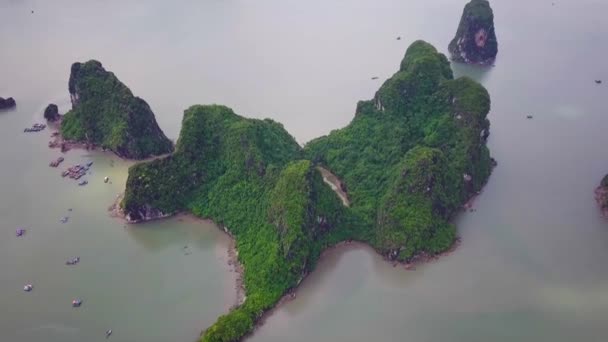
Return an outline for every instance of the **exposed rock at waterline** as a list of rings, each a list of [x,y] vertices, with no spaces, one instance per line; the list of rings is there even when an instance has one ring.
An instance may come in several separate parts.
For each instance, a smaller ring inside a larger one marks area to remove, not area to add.
[[[48,121],[52,122],[56,121],[60,119],[60,115],[58,111],[58,108],[56,104],[49,104],[46,108],[44,112],[44,118]]]

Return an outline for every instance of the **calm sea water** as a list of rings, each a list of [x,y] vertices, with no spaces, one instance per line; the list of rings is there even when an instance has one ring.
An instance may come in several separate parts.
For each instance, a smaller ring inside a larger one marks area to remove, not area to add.
[[[82,188],[62,178],[46,164],[59,153],[46,147],[50,132],[24,135],[22,129],[40,120],[48,102],[58,103],[62,112],[69,108],[67,84],[71,62],[96,58],[151,105],[164,132],[177,139],[183,110],[194,103],[222,103],[249,117],[271,117],[281,122],[302,143],[349,123],[358,100],[371,98],[381,82],[395,71],[407,47],[413,40],[423,38],[444,52],[454,33],[465,1],[445,0],[255,1],[130,1],[4,0],[0,4],[0,96],[15,96],[18,109],[0,113],[0,266],[0,329],[3,341],[102,341],[105,329],[114,329],[113,341],[191,341],[234,301],[232,275],[226,265],[227,240],[212,225],[183,217],[129,228],[107,215],[107,207],[124,185],[128,164],[107,154],[72,151],[67,154],[67,164],[95,160],[88,186]],[[488,88],[492,97],[490,150],[499,163],[482,195],[475,201],[476,212],[463,214],[457,221],[463,243],[453,254],[411,272],[392,267],[367,248],[332,250],[299,290],[297,298],[277,310],[249,340],[254,341],[572,341],[606,341],[608,337],[608,222],[601,218],[593,200],[593,189],[607,171],[608,119],[608,25],[605,20],[608,2],[600,0],[532,0],[524,2],[493,0],[500,53],[494,68],[454,66],[456,74],[474,77]],[[71,268],[62,264],[70,256],[81,256],[81,263]],[[69,303],[75,296],[84,299],[83,307],[73,310]],[[21,225],[29,230],[20,240],[13,233]],[[23,293],[23,284],[34,283],[34,292]],[[112,177],[112,184],[102,183],[105,175]],[[604,85],[595,85],[593,79],[604,79]],[[68,224],[58,221],[69,214]]]

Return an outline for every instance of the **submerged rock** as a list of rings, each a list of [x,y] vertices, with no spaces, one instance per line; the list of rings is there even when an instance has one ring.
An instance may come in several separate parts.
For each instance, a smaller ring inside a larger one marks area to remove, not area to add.
[[[56,104],[49,104],[46,108],[44,112],[44,118],[48,121],[54,122],[60,119],[60,115],[58,111],[58,108]]]
[[[448,49],[451,55],[452,60],[459,62],[475,64],[491,64],[494,60],[498,51],[498,45],[495,33],[493,12],[487,0],[472,0],[465,6],[456,35],[449,45]]]
[[[15,100],[11,97],[5,99],[1,97],[0,98],[0,109],[7,109],[12,108],[16,106],[16,104]]]
[[[68,86],[73,109],[64,115],[61,126],[61,133],[65,139],[107,148],[123,158],[140,159],[168,153],[173,151],[173,144],[164,134],[157,124],[154,114],[147,103],[142,99],[133,95],[127,86],[122,83],[114,74],[105,70],[100,62],[93,60],[84,63],[73,63]]]

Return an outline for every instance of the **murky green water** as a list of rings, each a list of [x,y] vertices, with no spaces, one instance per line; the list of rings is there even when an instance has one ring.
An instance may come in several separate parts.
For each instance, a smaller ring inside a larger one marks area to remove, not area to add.
[[[39,120],[47,103],[56,102],[64,112],[69,106],[67,82],[71,62],[98,58],[137,94],[149,102],[168,137],[177,138],[183,109],[194,103],[223,103],[250,117],[271,117],[280,121],[301,143],[346,124],[352,117],[357,100],[371,98],[382,80],[395,72],[408,44],[421,37],[444,51],[454,33],[465,1],[444,0],[260,1],[182,1],[179,5],[163,1],[84,1],[0,0],[0,96],[15,96],[18,110],[0,113],[0,331],[3,341],[104,341],[104,330],[112,328],[114,341],[191,341],[234,301],[232,275],[225,264],[227,241],[212,225],[178,218],[125,229],[121,222],[108,216],[106,209],[125,183],[127,164],[108,155],[75,150],[67,154],[67,163],[95,160],[88,186],[80,188],[46,165],[59,153],[46,147],[49,132],[26,135],[21,130]],[[490,149],[499,164],[475,206],[477,211],[457,218],[463,243],[453,254],[411,272],[390,266],[366,247],[332,250],[301,288],[296,299],[278,309],[249,340],[254,341],[572,341],[605,341],[608,337],[608,222],[601,218],[593,200],[593,189],[607,171],[608,119],[608,25],[605,20],[608,3],[601,0],[558,1],[532,0],[524,2],[493,0],[500,54],[494,69],[455,66],[457,75],[469,75],[486,85],[492,97]],[[70,256],[81,256],[81,263],[71,268],[63,264]],[[75,297],[84,298],[84,306],[74,310],[69,303]],[[29,229],[24,239],[13,236],[18,225]],[[32,294],[20,290],[27,281],[35,285]],[[63,225],[58,220],[69,213],[70,221]],[[102,183],[105,175],[111,176],[112,184]],[[605,81],[600,87],[592,81],[599,78]]]

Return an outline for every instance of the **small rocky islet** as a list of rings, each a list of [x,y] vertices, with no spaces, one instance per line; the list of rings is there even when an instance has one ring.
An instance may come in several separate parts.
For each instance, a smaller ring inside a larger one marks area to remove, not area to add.
[[[599,186],[595,190],[595,198],[597,202],[604,217],[608,218],[608,175],[605,175],[601,181]]]
[[[473,64],[489,65],[493,64],[498,52],[498,44],[495,32],[493,11],[488,0],[471,0],[465,7],[455,36],[448,46],[452,61]]]
[[[0,110],[9,109],[13,108],[16,106],[16,102],[12,97],[4,98],[0,97]]]
[[[58,106],[55,104],[49,104],[45,109],[43,116],[48,122],[53,122],[58,121],[61,119],[61,115],[59,113]]]

